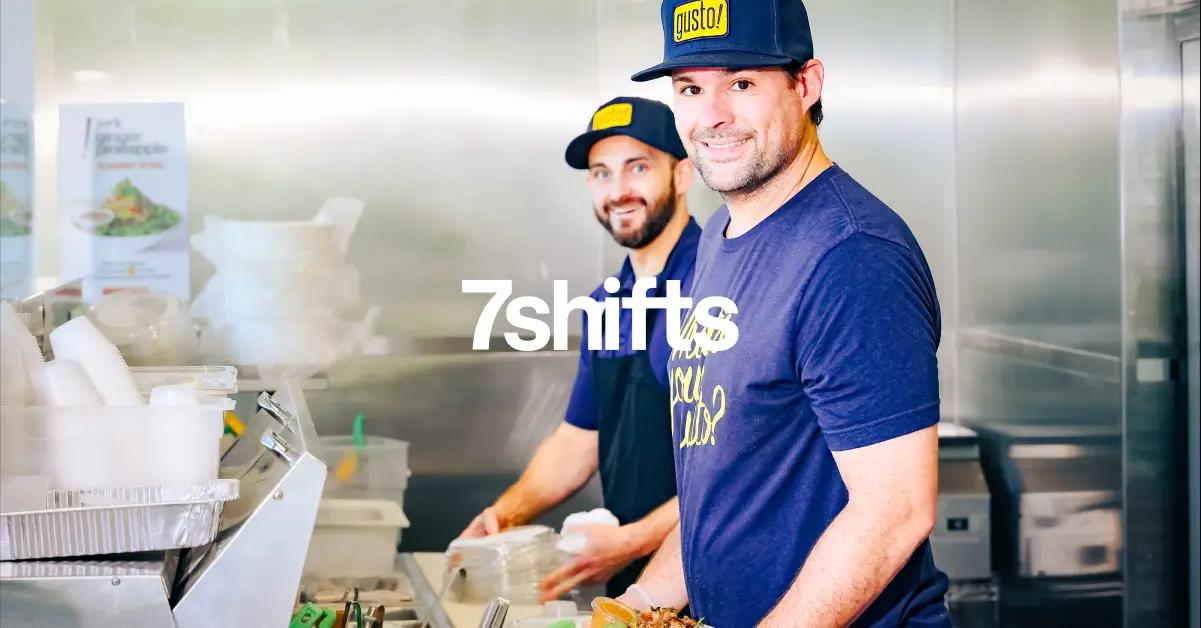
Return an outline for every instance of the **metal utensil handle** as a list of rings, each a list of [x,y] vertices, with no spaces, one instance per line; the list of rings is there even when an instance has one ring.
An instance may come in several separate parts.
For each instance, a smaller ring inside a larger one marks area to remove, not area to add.
[[[446,581],[434,601],[426,612],[426,615],[419,628],[428,628],[437,607],[440,607],[443,599],[448,590],[457,578],[463,573],[462,569],[457,568],[451,571],[450,576]]]
[[[502,628],[505,622],[511,603],[508,599],[501,597],[497,597],[490,602],[480,623],[480,628]]]
[[[296,422],[296,418],[291,412],[286,409],[270,394],[265,391],[258,396],[256,401],[259,408],[267,413],[278,421],[286,428],[292,429]]]

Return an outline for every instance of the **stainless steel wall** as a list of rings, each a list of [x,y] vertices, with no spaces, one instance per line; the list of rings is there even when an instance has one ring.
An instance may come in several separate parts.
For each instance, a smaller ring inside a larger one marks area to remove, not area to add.
[[[1122,534],[1115,524],[1123,512],[1121,484],[1122,354],[1122,250],[1117,13],[1113,4],[1091,0],[1036,1],[957,0],[955,30],[956,281],[958,301],[957,384],[960,418],[966,425],[1004,434],[987,436],[984,450],[993,510],[993,567],[1000,576],[1000,625],[1120,625],[1122,609]],[[1017,457],[1022,445],[1007,450],[996,445],[1010,436],[1064,451],[1062,460],[1041,457],[1013,462],[993,462],[997,449]],[[1095,490],[1105,503],[1092,506],[1104,519],[1072,519],[1071,493]],[[1086,546],[1110,559],[1118,571],[1082,578]],[[1056,562],[1062,567],[1022,570],[1025,560]],[[1060,504],[1047,517],[1033,504]]]
[[[1118,426],[1120,407],[1120,252],[1117,19],[1113,5],[1086,0],[1060,2],[961,0],[957,3],[955,60],[957,205],[957,281],[960,319],[959,388],[962,417],[967,423],[1060,422]]]
[[[1106,619],[1117,626],[1183,624],[1184,582],[1187,513],[1184,440],[1187,433],[1180,372],[1185,355],[1182,187],[1189,176],[1181,157],[1181,40],[1196,36],[1196,3],[1132,0],[1114,4],[1077,0],[1056,2],[960,0],[956,3],[956,280],[959,313],[957,390],[962,421],[975,426],[1034,426],[1066,434],[1081,427],[1109,435],[1122,445],[1120,500],[1122,509],[1122,614]],[[1045,619],[1066,608],[1050,596],[1038,613]],[[1086,596],[1074,602],[1078,610],[1098,606]]]
[[[1188,377],[1188,420],[1187,438],[1189,451],[1187,468],[1189,504],[1188,528],[1189,562],[1188,592],[1201,589],[1201,38],[1191,38],[1182,47],[1182,111],[1184,175],[1186,179],[1184,208],[1186,212],[1183,223],[1186,234],[1185,272],[1187,284],[1186,292],[1188,331],[1188,367],[1184,370]],[[1189,621],[1191,625],[1201,625],[1201,596],[1190,596]]]
[[[1123,377],[1123,427],[1125,464],[1126,626],[1188,624],[1183,600],[1189,597],[1196,612],[1197,589],[1188,585],[1188,502],[1196,497],[1186,473],[1188,452],[1184,442],[1195,442],[1195,408],[1189,417],[1189,385],[1195,402],[1197,371],[1189,362],[1186,315],[1196,317],[1196,259],[1186,263],[1187,249],[1196,246],[1197,204],[1196,86],[1198,11],[1196,2],[1151,2],[1124,0],[1120,4],[1122,103],[1121,128],[1122,137]],[[1186,301],[1190,291],[1195,301]]]
[[[550,279],[567,279],[583,294],[616,268],[622,256],[591,218],[581,175],[562,164],[562,151],[599,102],[619,93],[671,100],[669,83],[633,84],[627,76],[662,57],[657,0],[348,1],[270,0],[179,3],[165,0],[61,1],[38,7],[39,217],[43,225],[42,269],[57,269],[53,208],[54,124],[58,103],[82,101],[181,101],[186,103],[194,227],[204,213],[240,217],[306,217],[327,196],[349,194],[366,199],[367,211],[354,241],[350,260],[361,269],[370,300],[385,308],[381,332],[390,342],[386,355],[359,358],[330,373],[330,392],[310,396],[321,432],[346,432],[356,411],[366,412],[369,432],[411,440],[414,476],[407,502],[414,525],[405,545],[437,549],[516,475],[542,437],[561,419],[575,369],[575,354],[475,354],[464,351],[483,300],[458,294],[463,278],[512,278],[516,293],[550,297]],[[930,260],[949,322],[952,318],[952,0],[918,3],[816,0],[809,3],[817,48],[827,67],[823,136],[831,155],[910,221]],[[691,210],[703,221],[721,201],[699,183],[690,193]],[[600,497],[594,484],[571,507],[588,506]],[[196,289],[211,271],[198,262],[192,284]],[[944,399],[953,396],[949,368],[944,368]]]

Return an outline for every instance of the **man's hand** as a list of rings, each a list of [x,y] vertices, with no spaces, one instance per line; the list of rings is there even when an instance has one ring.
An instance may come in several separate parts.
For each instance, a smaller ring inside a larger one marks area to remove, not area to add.
[[[501,529],[501,522],[499,514],[495,506],[489,506],[472,520],[470,524],[463,531],[458,538],[463,539],[467,539],[478,538],[498,533]]]
[[[557,599],[580,584],[598,584],[606,582],[615,574],[635,559],[645,555],[649,552],[642,534],[633,524],[619,527],[593,524],[577,526],[571,532],[585,534],[587,541],[584,550],[572,561],[550,574],[540,585],[541,602]]]

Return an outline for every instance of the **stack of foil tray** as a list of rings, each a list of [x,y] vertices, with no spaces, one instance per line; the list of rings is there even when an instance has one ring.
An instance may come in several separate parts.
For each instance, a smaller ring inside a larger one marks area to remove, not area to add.
[[[238,498],[239,480],[222,479],[185,487],[147,486],[101,489],[49,491],[44,509],[0,513],[0,561],[103,555],[197,547],[212,542],[218,531],[224,502]]]

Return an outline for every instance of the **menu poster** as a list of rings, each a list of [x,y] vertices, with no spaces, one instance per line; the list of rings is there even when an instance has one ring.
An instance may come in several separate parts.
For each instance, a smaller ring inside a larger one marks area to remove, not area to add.
[[[176,103],[156,104],[73,104],[60,107],[58,156],[61,269],[63,282],[83,278],[84,301],[93,302],[108,293],[129,288],[145,288],[190,300],[187,218],[187,160],[183,105]]]
[[[32,122],[28,111],[16,105],[0,101],[0,299],[16,299],[30,296],[33,291],[33,259],[32,168]]]

